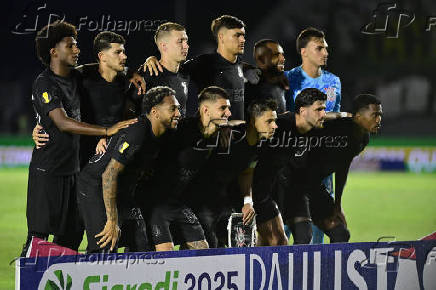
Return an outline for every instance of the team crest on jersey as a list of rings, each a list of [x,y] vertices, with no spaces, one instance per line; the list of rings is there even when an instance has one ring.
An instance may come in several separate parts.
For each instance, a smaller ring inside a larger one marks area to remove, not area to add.
[[[187,82],[181,82],[181,84],[183,88],[184,94],[187,95],[188,93],[188,91]]]
[[[243,73],[241,65],[239,65],[237,66],[238,70],[238,76],[242,78],[243,77]]]
[[[127,149],[129,146],[130,145],[126,142],[125,142],[120,146],[119,151],[121,153],[123,153],[125,149]]]
[[[336,101],[336,88],[332,87],[327,87],[329,88],[324,88],[324,90],[327,96],[327,101]]]
[[[48,103],[51,101],[50,94],[49,96],[48,92],[45,92],[42,94],[43,102],[47,104]]]

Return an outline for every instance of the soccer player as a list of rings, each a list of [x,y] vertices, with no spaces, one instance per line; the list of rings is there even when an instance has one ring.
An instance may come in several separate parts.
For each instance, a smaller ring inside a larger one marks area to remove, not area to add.
[[[106,31],[98,34],[94,39],[93,48],[98,64],[88,64],[75,68],[81,75],[81,83],[83,87],[83,92],[80,103],[82,120],[88,123],[95,124],[102,126],[111,126],[117,122],[139,114],[137,107],[139,106],[140,100],[140,96],[134,93],[133,86],[129,89],[130,83],[127,75],[125,66],[127,57],[125,53],[125,39],[120,35],[113,32]],[[96,151],[101,152],[105,150],[106,142],[106,138],[98,139],[92,136],[82,136],[80,139],[80,167],[83,168]],[[39,144],[35,130],[42,130],[42,126],[37,125],[33,133],[35,143],[40,146],[44,144]],[[47,139],[42,141],[48,141],[48,134]]]
[[[120,35],[109,31],[99,32],[94,39],[93,50],[99,64],[89,64],[81,66],[79,70],[82,74],[82,81],[85,93],[81,101],[81,110],[84,121],[103,126],[109,126],[117,122],[134,116],[138,116],[140,112],[137,112],[141,102],[140,96],[134,93],[133,86],[130,86],[129,78],[126,73],[126,62],[127,58],[125,50],[125,39]],[[101,153],[105,150],[106,144],[106,138],[98,139],[91,137],[81,137],[80,149],[81,169],[88,163],[90,157],[94,155],[96,150]]]
[[[179,104],[175,96],[175,91],[167,87],[155,87],[145,94],[142,107],[144,114],[140,116],[138,122],[108,140],[108,150],[103,154],[98,154],[94,156],[80,174],[79,185],[79,205],[84,218],[88,241],[87,252],[111,251],[115,248],[120,234],[120,229],[128,229],[122,244],[128,246],[130,251],[145,251],[149,249],[142,215],[135,200],[135,188],[139,180],[145,176],[152,177],[158,155],[162,147],[168,139],[165,134],[167,130],[176,128],[180,119]]]
[[[167,22],[160,25],[155,32],[154,39],[161,56],[159,62],[162,68],[162,72],[157,75],[152,75],[145,73],[142,67],[139,70],[146,82],[148,88],[152,88],[156,86],[166,86],[170,87],[176,91],[176,97],[179,102],[182,117],[186,117],[186,105],[188,97],[188,93],[189,75],[180,70],[180,65],[185,62],[188,52],[189,47],[188,42],[188,37],[185,28],[179,24],[171,22]]]
[[[32,94],[32,101],[38,121],[51,136],[50,141],[41,149],[34,149],[29,168],[27,207],[28,236],[21,255],[25,256],[33,235],[47,240],[48,235],[53,234],[55,243],[77,250],[82,238],[83,232],[78,221],[76,198],[76,182],[79,169],[79,138],[78,134],[100,136],[110,136],[136,121],[132,120],[118,123],[109,128],[80,122],[80,96],[83,92],[80,82],[80,76],[72,67],[76,66],[80,50],[77,45],[77,32],[75,27],[68,23],[58,21],[45,27],[38,32],[36,39],[37,56],[47,68],[38,76],[33,85]]]
[[[336,114],[340,114],[341,100],[341,83],[339,77],[323,69],[327,64],[328,54],[328,46],[323,32],[315,28],[310,27],[302,31],[297,38],[296,43],[297,52],[300,54],[302,62],[301,66],[296,67],[289,71],[284,72],[289,81],[290,89],[287,97],[288,109],[293,112],[295,108],[295,97],[305,88],[316,88],[327,94],[326,110],[328,119],[330,115],[334,119]],[[314,227],[313,244],[323,243],[323,233]],[[333,193],[333,181],[332,176],[326,178],[325,183],[327,188]]]
[[[224,133],[221,126],[228,125],[228,119],[231,115],[229,97],[224,89],[212,86],[204,89],[199,95],[199,114],[194,117],[189,117],[182,121],[178,128],[173,142],[162,153],[162,157],[159,161],[159,169],[156,174],[155,193],[150,196],[144,196],[143,211],[149,213],[147,220],[150,226],[152,238],[156,251],[166,251],[174,249],[174,244],[180,243],[182,248],[191,249],[199,249],[208,247],[203,230],[196,216],[187,205],[188,200],[184,193],[200,170],[204,170],[211,155],[217,148],[217,142],[221,141],[221,145],[226,140],[221,140]]]
[[[326,122],[324,129],[312,131],[309,143],[312,147],[307,159],[307,167],[303,169],[290,168],[291,181],[294,181],[288,194],[286,204],[292,205],[297,210],[288,212],[288,220],[292,218],[294,227],[298,227],[298,231],[293,231],[295,243],[309,243],[311,238],[311,225],[312,221],[329,236],[331,242],[347,242],[350,237],[341,203],[343,192],[347,178],[350,165],[354,157],[358,155],[368,145],[370,133],[376,133],[381,126],[382,109],[380,101],[373,95],[364,94],[356,97],[353,101],[353,118],[343,118]],[[323,183],[323,179],[335,172],[335,199],[331,196]]]
[[[278,206],[276,201],[282,206],[282,210],[286,210],[289,204],[282,201],[285,194],[290,193],[281,194],[282,186],[277,186],[286,181],[281,173],[291,162],[294,168],[304,168],[308,152],[305,147],[305,137],[313,128],[322,128],[325,118],[325,104],[327,97],[324,93],[316,89],[309,88],[302,90],[296,99],[296,113],[288,113],[280,115],[277,121],[278,128],[273,139],[267,143],[263,143],[259,161],[254,173],[253,192],[253,196],[255,208],[257,215],[256,221],[259,234],[259,245],[273,246],[282,245],[287,245],[288,241],[284,231],[284,223]]]
[[[210,247],[222,247],[227,245],[226,224],[233,209],[242,205],[243,223],[250,224],[255,214],[253,206],[252,191],[253,170],[256,164],[260,141],[272,137],[277,126],[275,122],[277,117],[276,110],[277,104],[272,100],[259,100],[253,102],[248,109],[248,123],[246,127],[240,126],[232,128],[232,136],[228,148],[224,152],[216,151],[210,158],[207,165],[201,173],[191,192],[193,197],[188,199],[192,201],[192,207],[199,218]]]
[[[244,53],[245,37],[245,24],[239,19],[233,16],[227,15],[223,15],[212,21],[211,28],[212,33],[217,43],[217,49],[216,53],[204,54],[196,57],[186,62],[181,66],[180,70],[184,73],[188,74],[200,91],[204,88],[210,86],[216,86],[224,88],[230,96],[230,101],[232,108],[232,118],[236,120],[244,120],[244,78],[241,60],[239,56]],[[148,69],[150,73],[159,74],[158,71],[163,72],[162,66],[158,61],[156,57],[150,57],[145,61],[144,70]]]
[[[261,75],[258,83],[256,84],[246,83],[245,92],[245,104],[246,109],[253,99],[261,98],[266,99],[273,99],[278,103],[277,113],[281,114],[285,112],[287,107],[285,97],[285,91],[288,89],[287,80],[284,76],[284,68],[285,58],[283,49],[277,41],[269,39],[264,39],[256,42],[254,49],[254,57],[257,66],[261,71]]]

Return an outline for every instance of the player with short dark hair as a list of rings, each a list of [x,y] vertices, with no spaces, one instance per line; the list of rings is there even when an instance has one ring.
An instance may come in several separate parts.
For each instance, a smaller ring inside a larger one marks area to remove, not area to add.
[[[258,98],[273,99],[278,103],[277,113],[280,114],[285,112],[287,107],[286,105],[285,92],[289,87],[288,82],[284,75],[284,65],[285,61],[283,49],[277,41],[269,39],[263,39],[255,43],[254,52],[254,58],[256,62],[256,66],[261,70],[260,80],[255,85],[247,81],[245,88],[245,104],[247,108],[252,100]]]
[[[217,43],[217,49],[216,53],[204,54],[187,61],[180,67],[180,71],[189,75],[197,87],[199,91],[208,86],[217,86],[225,89],[229,95],[232,108],[232,119],[239,120],[244,120],[244,78],[241,60],[239,56],[244,53],[245,35],[245,24],[236,17],[228,15],[223,15],[212,21],[211,30]],[[150,74],[158,74],[163,71],[162,67],[156,57],[148,57],[144,65],[144,70],[149,70]]]
[[[290,112],[278,116],[277,123],[278,127],[273,138],[267,143],[262,143],[262,153],[260,154],[259,161],[254,173],[253,192],[254,203],[257,214],[256,222],[259,235],[258,245],[267,246],[287,245],[288,240],[284,232],[284,223],[280,212],[286,211],[289,204],[283,202],[284,195],[289,193],[282,194],[283,187],[280,184],[284,182],[282,171],[287,167],[289,163],[295,168],[304,168],[307,156],[307,150],[304,149],[305,137],[313,128],[322,128],[325,118],[325,104],[327,97],[324,93],[316,89],[304,89],[297,97],[296,101],[298,109],[295,114]]]
[[[341,200],[351,162],[368,144],[370,133],[376,133],[381,123],[382,109],[380,101],[375,96],[366,94],[357,96],[353,101],[353,118],[343,118],[327,122],[322,130],[314,130],[309,137],[312,148],[306,148],[309,152],[307,160],[307,167],[302,169],[290,168],[288,173],[293,184],[291,183],[285,203],[292,207],[287,213],[287,219],[292,221],[294,240],[295,244],[310,243],[312,230],[311,223],[315,224],[329,236],[332,243],[339,242],[347,242],[350,237],[344,213],[342,209]],[[323,183],[323,179],[335,172],[335,199],[330,195]]]
[[[77,32],[74,26],[65,22],[56,21],[40,30],[35,38],[38,57],[47,68],[38,76],[33,85],[32,94],[32,101],[38,121],[51,136],[50,141],[41,149],[34,149],[29,168],[29,175],[27,205],[28,236],[21,255],[25,257],[32,236],[46,239],[49,234],[53,234],[55,243],[77,250],[81,240],[83,233],[78,221],[76,198],[76,182],[79,169],[79,138],[78,134],[100,136],[111,136],[136,120],[132,120],[118,123],[109,128],[80,122],[80,96],[83,92],[80,81],[80,75],[73,69],[77,64],[78,56],[80,51],[77,45]]]
[[[184,192],[201,170],[205,167],[210,156],[217,149],[215,145],[219,142],[222,134],[222,126],[228,124],[228,119],[231,115],[229,98],[226,91],[218,87],[206,87],[198,97],[200,106],[198,115],[194,117],[188,117],[181,121],[177,130],[174,135],[173,142],[169,143],[162,152],[154,184],[154,194],[145,196],[142,202],[144,212],[147,212],[147,220],[151,230],[152,241],[157,251],[166,251],[174,249],[174,244],[181,244],[181,249],[199,249],[208,247],[203,230],[196,216],[188,205]]]
[[[327,64],[328,54],[328,46],[326,41],[324,32],[313,27],[309,27],[301,31],[297,38],[296,43],[297,53],[301,56],[302,64],[289,71],[284,72],[289,81],[290,89],[287,97],[288,109],[293,112],[295,104],[294,100],[301,90],[305,88],[316,88],[327,94],[326,111],[326,119],[334,119],[343,116],[352,116],[344,112],[340,113],[341,103],[341,83],[339,77],[324,69]],[[324,234],[314,226],[313,243],[322,243]],[[333,185],[333,178],[330,176],[324,181],[328,189],[334,196]]]
[[[243,224],[250,224],[254,216],[252,192],[253,171],[256,165],[260,142],[272,137],[277,126],[276,121],[277,116],[276,112],[277,104],[272,100],[256,99],[250,106],[248,110],[247,126],[236,126],[231,128],[231,133],[228,147],[223,150],[217,150],[213,154],[188,193],[195,213],[198,217],[203,228],[210,247],[222,247],[228,244],[226,230],[227,221],[234,208],[241,208]]]
[[[120,35],[116,33],[108,31],[97,33],[97,35],[94,39],[94,45],[93,49],[98,62],[95,64],[86,64],[75,68],[76,72],[80,72],[83,91],[80,102],[82,121],[106,127],[111,126],[117,122],[139,115],[140,98],[133,90],[134,86],[130,86],[129,79],[127,75],[125,66],[127,57],[125,53],[125,39]],[[106,139],[92,136],[82,136],[80,139],[80,168],[83,168],[96,151],[103,152],[106,146]],[[36,126],[33,136],[36,144],[42,146],[38,141],[36,131],[44,128]],[[48,141],[48,135],[46,140],[42,139],[41,142]]]
[[[79,203],[84,218],[88,241],[87,252],[111,251],[115,248],[119,237],[119,230],[123,228],[125,235],[121,236],[120,244],[128,247],[130,251],[143,251],[150,250],[146,234],[145,226],[141,212],[138,208],[135,196],[140,193],[135,192],[137,184],[142,179],[149,179],[153,178],[158,155],[162,147],[170,140],[165,133],[169,130],[177,127],[180,118],[179,105],[173,89],[166,87],[155,87],[145,94],[142,105],[142,110],[144,114],[140,116],[138,122],[108,140],[108,150],[103,154],[98,154],[94,156],[80,174],[79,185]],[[141,192],[145,196],[148,192]]]

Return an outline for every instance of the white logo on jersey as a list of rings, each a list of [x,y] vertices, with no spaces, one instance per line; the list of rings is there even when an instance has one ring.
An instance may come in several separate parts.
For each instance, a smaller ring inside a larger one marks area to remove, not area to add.
[[[188,90],[187,83],[186,82],[182,82],[181,85],[183,86],[184,94],[187,95],[188,94]]]
[[[242,69],[240,65],[237,66],[238,70],[238,73],[239,77],[243,78],[241,77],[243,77],[243,73]]]

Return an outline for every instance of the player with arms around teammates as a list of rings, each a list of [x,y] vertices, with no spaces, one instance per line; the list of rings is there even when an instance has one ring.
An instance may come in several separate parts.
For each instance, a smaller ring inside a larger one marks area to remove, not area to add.
[[[29,169],[27,208],[28,236],[21,255],[25,256],[29,245],[33,236],[45,239],[53,233],[55,243],[77,250],[82,238],[83,231],[78,218],[76,196],[77,174],[79,170],[79,138],[78,134],[100,136],[110,136],[137,120],[131,120],[118,123],[111,127],[103,127],[80,122],[80,96],[83,92],[80,76],[73,68],[77,65],[78,58],[80,51],[77,45],[77,32],[74,26],[65,22],[56,22],[45,27],[37,33],[36,44],[38,58],[48,68],[38,76],[33,85],[32,94],[32,102],[39,122],[52,137],[43,149],[34,149]]]

